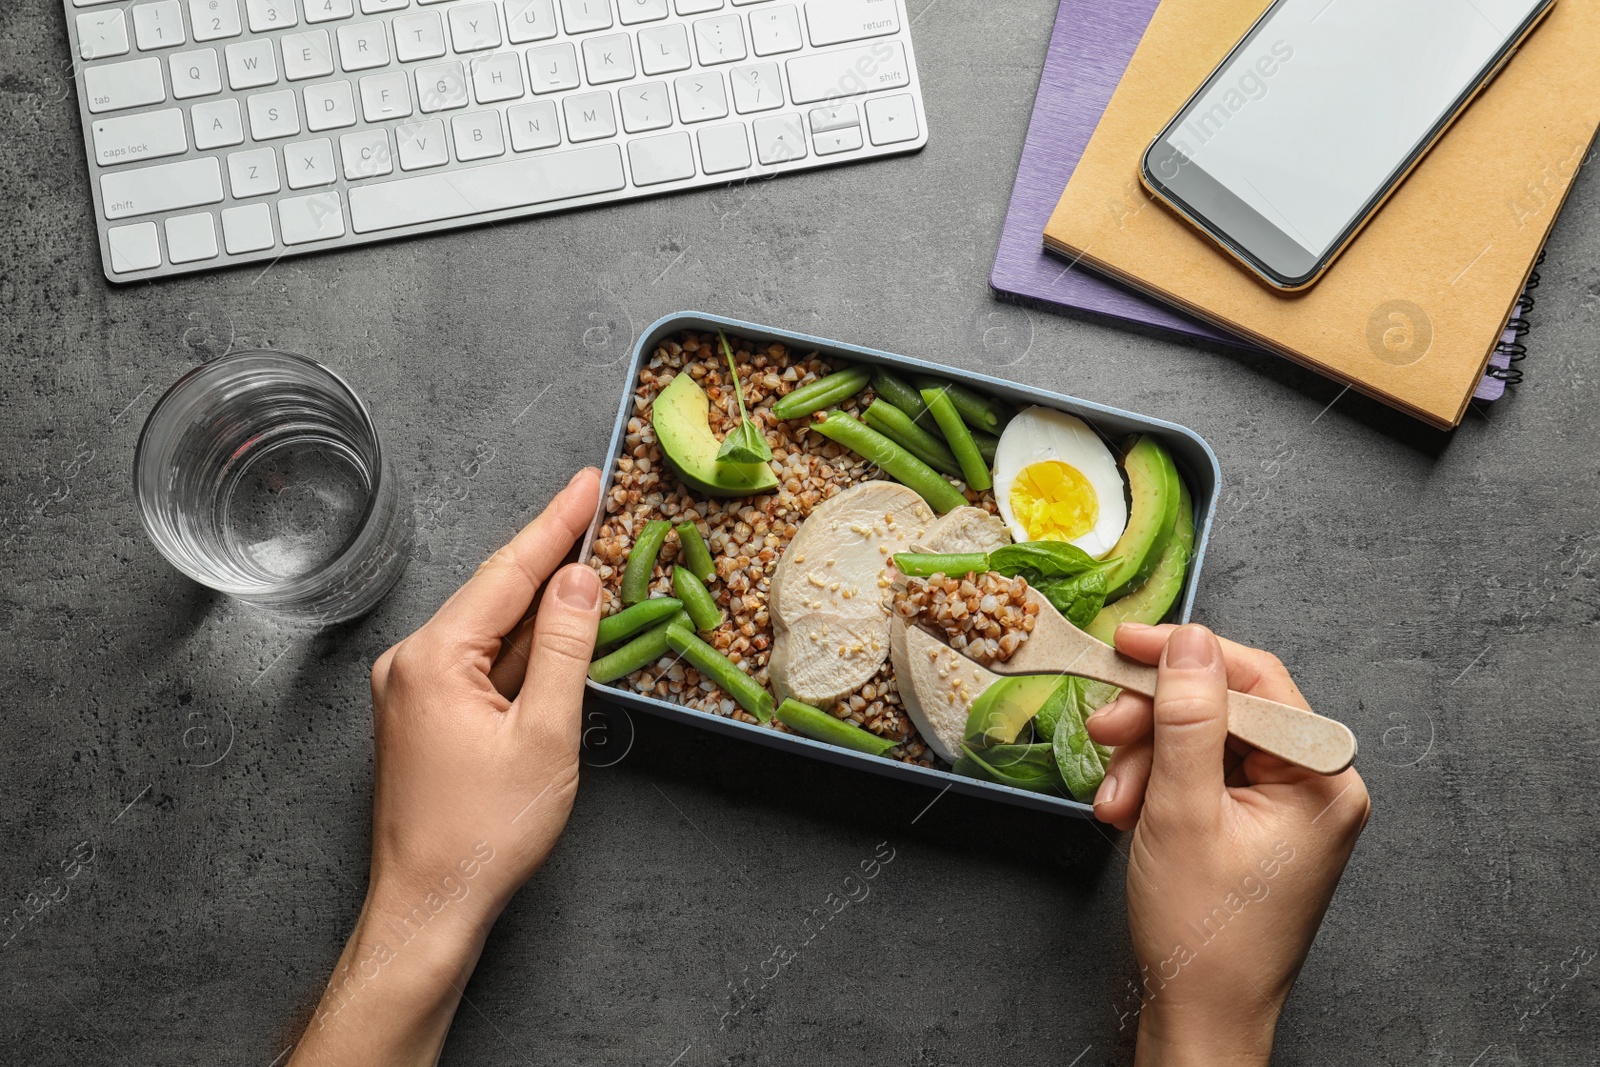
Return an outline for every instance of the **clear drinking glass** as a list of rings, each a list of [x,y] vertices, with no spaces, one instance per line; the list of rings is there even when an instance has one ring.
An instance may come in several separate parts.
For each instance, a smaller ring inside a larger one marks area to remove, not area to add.
[[[340,377],[309,358],[275,351],[246,351],[225,356],[188,372],[156,403],[141,433],[134,461],[135,492],[144,525],[156,546],[173,565],[199,583],[294,621],[322,626],[354,618],[373,608],[396,583],[410,555],[410,512],[366,406]]]

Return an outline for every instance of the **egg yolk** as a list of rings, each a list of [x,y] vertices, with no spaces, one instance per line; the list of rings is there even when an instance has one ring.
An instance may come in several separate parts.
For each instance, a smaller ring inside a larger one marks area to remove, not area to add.
[[[1093,487],[1078,469],[1060,460],[1051,459],[1026,466],[1017,476],[1010,491],[1010,502],[1014,517],[1025,529],[1030,540],[1072,541],[1091,531],[1098,520],[1098,499]]]

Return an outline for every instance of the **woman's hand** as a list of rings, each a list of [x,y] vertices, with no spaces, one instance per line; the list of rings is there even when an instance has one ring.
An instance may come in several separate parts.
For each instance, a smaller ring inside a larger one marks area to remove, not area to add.
[[[599,472],[586,468],[514,540],[490,557],[423,627],[380,656],[372,672],[376,756],[371,874],[363,914],[291,1064],[435,1063],[458,999],[490,927],[509,899],[549,855],[570,814],[577,787],[583,688],[599,616],[600,586],[594,571],[578,563],[556,570],[590,523],[598,506]]]
[[[1088,719],[1089,733],[1099,743],[1119,746],[1094,804],[1098,818],[1133,831],[1127,882],[1130,927],[1141,973],[1138,1064],[1267,1064],[1279,1012],[1303,962],[1370,809],[1365,785],[1354,769],[1325,778],[1227,738],[1226,692],[1229,688],[1308,708],[1284,666],[1271,654],[1219,640],[1202,626],[1123,626],[1116,633],[1118,651],[1160,669],[1155,700],[1126,693]]]

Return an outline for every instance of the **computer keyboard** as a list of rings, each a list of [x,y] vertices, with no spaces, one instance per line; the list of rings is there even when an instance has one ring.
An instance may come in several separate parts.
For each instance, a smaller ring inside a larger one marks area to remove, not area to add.
[[[927,132],[905,0],[86,0],[66,0],[104,271],[112,282],[136,281],[686,189],[740,181],[916,150]]]

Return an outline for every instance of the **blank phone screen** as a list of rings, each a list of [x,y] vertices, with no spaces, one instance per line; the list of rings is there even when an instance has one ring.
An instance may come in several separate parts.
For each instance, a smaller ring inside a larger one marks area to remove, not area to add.
[[[1283,0],[1167,131],[1165,142],[1316,258],[1326,254],[1452,109],[1509,40],[1521,35],[1540,0]]]

